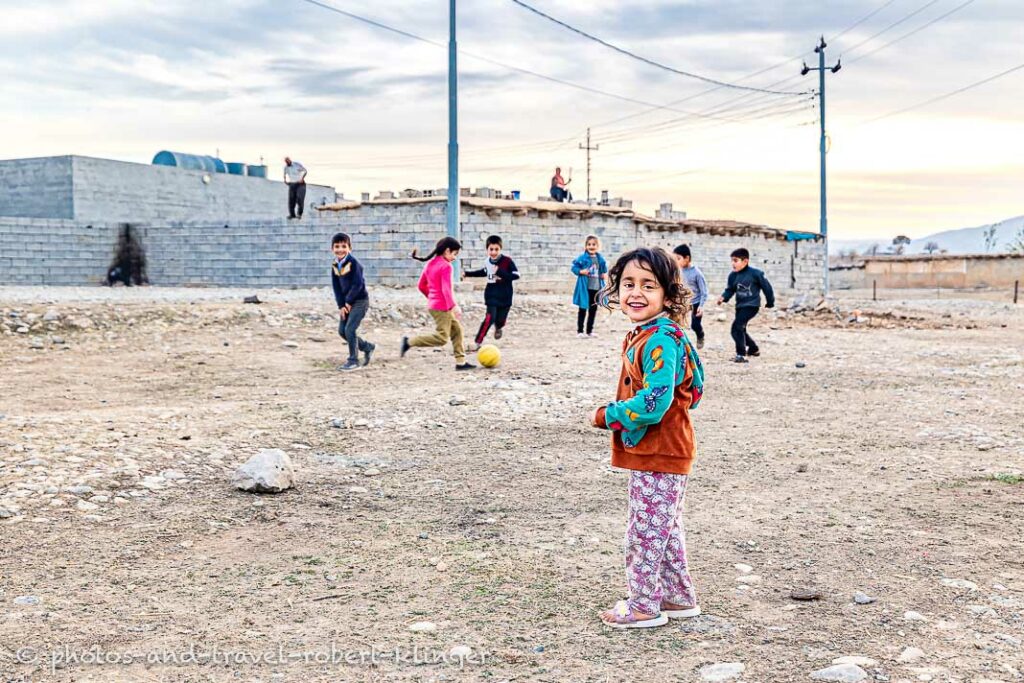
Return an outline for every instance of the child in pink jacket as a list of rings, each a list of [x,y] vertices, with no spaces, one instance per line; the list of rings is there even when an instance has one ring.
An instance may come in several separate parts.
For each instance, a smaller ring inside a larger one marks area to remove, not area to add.
[[[454,297],[452,282],[453,271],[452,264],[461,250],[461,243],[453,237],[445,237],[438,241],[433,251],[427,257],[419,257],[415,249],[410,256],[416,260],[427,262],[419,280],[418,289],[427,297],[429,312],[436,324],[436,332],[411,338],[402,337],[400,354],[403,358],[411,347],[434,347],[446,345],[450,338],[455,358],[457,371],[470,370],[477,366],[467,362],[463,337],[463,330],[460,320],[463,314]]]

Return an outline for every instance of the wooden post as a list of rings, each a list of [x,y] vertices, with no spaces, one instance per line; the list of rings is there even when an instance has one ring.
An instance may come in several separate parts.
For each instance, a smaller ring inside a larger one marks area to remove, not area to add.
[[[873,301],[877,301],[877,279],[873,279]]]
[[[1018,302],[1019,287],[1020,281],[1016,279],[1014,287],[1014,304],[1017,304]]]

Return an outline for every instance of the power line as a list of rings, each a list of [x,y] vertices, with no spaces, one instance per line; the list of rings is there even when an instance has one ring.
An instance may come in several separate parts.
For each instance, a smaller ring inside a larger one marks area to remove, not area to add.
[[[848,27],[839,33],[829,38],[829,42],[833,42],[865,22],[880,12],[896,2],[898,0],[889,0]]]
[[[515,4],[539,16],[583,37],[598,43],[619,53],[649,65],[675,74],[713,84],[721,87],[779,95],[796,95],[805,93],[774,91],[726,82],[668,66],[615,45],[549,15],[520,0],[510,0]]]
[[[910,13],[864,40],[851,47],[846,50],[846,54],[852,53],[867,43],[871,41],[919,14],[938,2],[940,0],[931,0],[914,11]]]
[[[920,32],[941,21],[971,4],[976,0],[966,0],[966,1],[917,28],[876,48],[849,61],[850,64],[854,63],[870,56]]]
[[[861,125],[868,124],[899,115],[934,104],[954,96],[981,86],[1020,70],[1024,69],[1024,63],[1023,63],[999,73],[940,96],[883,115],[863,122]]]
[[[656,109],[666,109],[680,113],[689,114],[695,114],[684,110],[676,109],[669,105],[662,105],[610,92],[536,72],[520,67],[504,63],[481,55],[459,50],[459,54],[516,72],[577,89],[615,99]],[[392,27],[381,22],[348,12],[316,0],[301,0],[303,1],[367,24],[371,26],[425,43],[446,49],[446,45],[403,30]]]

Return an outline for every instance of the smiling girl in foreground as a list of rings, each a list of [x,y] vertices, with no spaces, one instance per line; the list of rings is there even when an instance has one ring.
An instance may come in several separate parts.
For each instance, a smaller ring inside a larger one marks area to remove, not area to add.
[[[689,414],[702,396],[703,372],[699,357],[679,324],[689,309],[689,292],[681,282],[674,261],[661,249],[640,248],[622,255],[609,272],[608,307],[617,304],[635,326],[625,337],[622,359],[623,365],[615,402],[595,410],[591,418],[592,425],[612,431],[612,465],[630,470],[628,519],[625,541],[625,561],[629,597],[600,615],[605,624],[617,628],[643,628],[663,625],[671,618],[693,617],[701,614],[687,567],[683,518],[685,488],[695,451],[694,433]]]

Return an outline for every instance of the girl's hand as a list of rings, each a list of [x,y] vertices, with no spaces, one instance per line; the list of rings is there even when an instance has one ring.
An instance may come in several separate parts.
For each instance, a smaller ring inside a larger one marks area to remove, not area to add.
[[[585,268],[580,270],[580,274],[583,275],[589,275],[590,270],[589,268]]]
[[[598,426],[598,414],[601,408],[595,408],[590,417],[590,424],[593,428]]]

